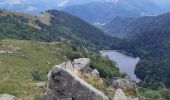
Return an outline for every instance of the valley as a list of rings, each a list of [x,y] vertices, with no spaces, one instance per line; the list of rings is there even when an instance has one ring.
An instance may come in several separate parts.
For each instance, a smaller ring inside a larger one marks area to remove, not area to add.
[[[141,58],[135,57],[137,58],[130,56],[129,56],[125,54],[115,50],[111,50],[109,51],[101,51],[101,54],[107,57],[111,60],[115,61],[117,64],[117,66],[120,70],[120,72],[125,73],[127,73],[131,79],[136,80],[134,81],[139,82],[139,78],[138,80],[137,78],[134,72],[135,72],[135,70],[136,66],[140,59]]]
[[[57,4],[51,4],[53,0],[40,2],[40,0],[27,2],[24,0],[12,2],[8,1],[0,1],[0,14],[0,100],[64,100],[136,100],[170,100],[170,18],[170,14],[167,9],[165,10],[158,2],[154,2],[154,0],[143,0],[139,1],[133,0],[125,1],[127,0],[94,0],[90,1],[62,0],[57,1]],[[43,7],[38,6],[39,2]],[[6,99],[11,97],[15,99]]]

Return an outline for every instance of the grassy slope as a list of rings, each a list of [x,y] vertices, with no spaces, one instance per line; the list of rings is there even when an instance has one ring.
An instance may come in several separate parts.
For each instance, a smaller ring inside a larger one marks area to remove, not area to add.
[[[6,46],[0,46],[1,51],[2,50],[6,49],[5,48],[9,50],[9,48],[7,48],[10,45],[12,45],[16,47],[20,47],[22,50],[16,53],[15,56],[13,56],[5,54],[0,54],[0,63],[1,61],[0,67],[1,71],[0,69],[0,93],[7,93],[15,95],[21,97],[23,96],[27,98],[25,95],[32,97],[31,95],[33,95],[43,93],[42,90],[44,89],[33,87],[31,83],[35,83],[36,81],[33,80],[32,75],[31,73],[37,69],[38,70],[42,73],[42,80],[46,80],[46,76],[48,71],[53,65],[61,63],[62,59],[61,57],[56,55],[57,50],[56,52],[55,50],[56,48],[60,48],[59,44],[50,44],[50,46],[46,45],[48,44],[42,44],[36,43],[35,42],[33,47],[32,42],[26,41],[8,40],[4,40],[2,44]],[[25,54],[28,58],[22,58],[21,55]],[[63,49],[67,49],[67,46],[62,46]],[[47,62],[50,62],[50,64],[48,63],[47,65]]]
[[[72,54],[76,53],[76,55],[80,53],[81,57],[86,57],[91,58],[92,62],[92,68],[95,68],[102,72],[103,78],[109,78],[109,76],[123,77],[123,76],[115,66],[115,64],[110,61],[106,59],[104,59],[100,56],[98,55],[94,56],[89,52],[87,53],[85,49],[80,48],[76,48],[76,51],[74,51],[75,47],[73,47],[69,44],[63,43],[64,42],[43,43],[21,40],[2,40],[4,41],[0,41],[0,51],[11,51],[15,53],[15,55],[10,55],[9,53],[5,54],[0,54],[0,94],[2,94],[6,93],[14,95],[25,100],[34,100],[32,99],[37,95],[43,95],[46,88],[39,88],[32,84],[41,81],[47,81],[47,80],[46,76],[48,72],[54,65],[59,64],[63,62],[65,58],[69,58],[71,53],[71,57],[75,57]],[[36,71],[38,70],[40,78],[41,79],[37,81],[33,78],[32,73]],[[16,50],[17,47],[21,48],[21,50]]]

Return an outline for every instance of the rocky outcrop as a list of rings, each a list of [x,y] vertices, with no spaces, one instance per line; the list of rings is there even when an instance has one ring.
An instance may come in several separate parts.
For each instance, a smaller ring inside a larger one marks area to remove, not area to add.
[[[91,73],[92,76],[100,77],[100,74],[98,70],[96,69],[94,69]]]
[[[117,89],[115,93],[114,98],[113,100],[127,100],[127,99],[124,93],[121,89]]]
[[[85,71],[90,68],[90,60],[86,58],[82,58],[74,60],[74,62],[70,62],[61,64],[62,65],[57,65],[49,72],[48,77],[48,86],[47,91],[45,94],[44,99],[47,100],[108,100],[108,99],[103,93],[92,86],[79,77],[78,78],[77,72],[78,70],[82,70]]]
[[[79,58],[81,59],[76,59],[71,62],[72,61],[65,62],[59,65],[57,65],[49,72],[48,77],[48,81],[47,92],[45,93],[44,100],[108,100],[108,97],[100,91],[93,87],[93,86],[97,86],[100,89],[105,87],[106,89],[104,90],[109,90],[107,95],[115,100],[139,100],[138,93],[136,86],[136,82],[130,79],[124,78],[126,79],[117,78],[113,78],[112,84],[108,87],[106,87],[103,85],[103,81],[101,77],[100,79],[100,74],[98,70],[96,69],[94,69],[94,70],[90,68],[90,59],[86,58]],[[83,81],[86,80],[87,82]],[[86,83],[89,82],[90,84]],[[111,90],[111,94],[110,92]]]
[[[42,88],[46,86],[46,82],[37,82],[39,83],[35,83],[35,86]]]
[[[17,100],[16,97],[8,94],[0,94],[0,100]]]
[[[76,69],[80,70],[84,72],[88,72],[90,69],[90,59],[86,58],[80,58],[78,59],[74,59],[73,64],[74,69]]]
[[[140,99],[140,97],[130,97],[126,96],[124,92],[120,89],[117,89],[114,96],[113,100],[143,100],[145,99]]]
[[[128,96],[137,96],[138,94],[136,82],[131,79],[125,79],[127,78],[123,79],[119,78],[114,78],[111,85],[109,86],[116,90],[119,89],[120,89]]]

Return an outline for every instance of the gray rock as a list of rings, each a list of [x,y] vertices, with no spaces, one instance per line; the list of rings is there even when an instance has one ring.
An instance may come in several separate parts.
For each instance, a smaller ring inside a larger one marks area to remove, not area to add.
[[[125,93],[130,93],[127,95],[137,96],[138,94],[138,92],[136,82],[130,79],[126,79],[114,78],[112,82],[111,87],[116,90],[116,89],[120,89]]]
[[[94,69],[91,73],[92,76],[100,77],[100,74],[98,70],[96,69]]]
[[[8,52],[4,51],[0,51],[0,54],[6,54]]]
[[[121,89],[117,89],[115,93],[114,98],[113,100],[127,100],[127,99],[124,93]]]
[[[74,70],[73,65],[71,61],[67,61],[69,62],[66,62],[66,68],[73,70],[73,68]]]
[[[75,74],[74,73],[74,72],[67,68],[63,68],[64,64],[60,64],[62,65],[57,65],[49,72],[48,77],[48,85],[47,92],[45,94],[44,99],[47,100],[108,100],[108,98],[101,92],[92,86],[90,85],[82,79]],[[87,64],[86,62],[85,65]],[[84,61],[83,59],[82,61]],[[75,62],[77,62],[76,60]]]
[[[23,50],[19,47],[15,47],[15,51],[20,51]]]
[[[17,100],[16,97],[8,94],[0,94],[0,100]]]
[[[74,68],[80,70],[85,71],[83,72],[87,72],[89,70],[90,66],[90,59],[88,58],[80,58],[78,59],[74,59],[73,64],[74,64]]]
[[[42,88],[46,86],[46,82],[39,82],[34,84],[37,85],[35,86]]]

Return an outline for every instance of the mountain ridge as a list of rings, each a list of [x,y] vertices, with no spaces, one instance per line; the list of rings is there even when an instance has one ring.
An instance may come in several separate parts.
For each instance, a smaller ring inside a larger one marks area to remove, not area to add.
[[[1,13],[0,20],[3,25],[1,26],[1,30],[3,30],[0,34],[2,39],[6,38],[10,38],[17,39],[15,38],[33,40],[44,41],[51,42],[49,41],[63,40],[63,39],[68,42],[72,42],[73,44],[81,46],[82,45],[93,48],[93,46],[96,46],[97,48],[101,48],[101,46],[108,48],[109,46],[110,41],[120,40],[119,39],[110,37],[111,36],[107,35],[102,31],[84,21],[77,17],[60,11],[54,10],[50,10],[39,15],[34,16],[21,13],[13,12],[9,12],[6,10],[2,10]],[[2,28],[4,25],[9,27],[3,28]],[[5,15],[5,16],[2,15],[6,14]]]
[[[104,31],[105,29],[105,32],[113,36],[121,37],[121,34],[123,38],[131,37],[131,36],[133,37],[134,35],[142,33],[148,30],[161,29],[168,29],[169,27],[169,22],[170,24],[169,19],[170,13],[163,13],[165,14],[161,14],[156,16],[147,16],[136,18],[116,17],[118,18],[113,19],[110,23],[106,24],[103,28]]]

